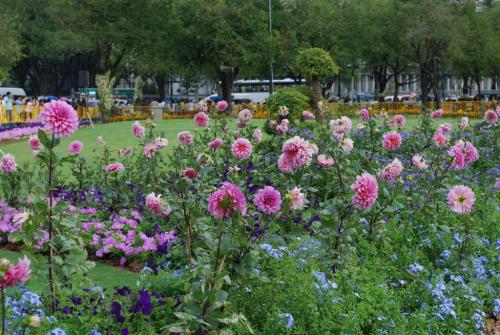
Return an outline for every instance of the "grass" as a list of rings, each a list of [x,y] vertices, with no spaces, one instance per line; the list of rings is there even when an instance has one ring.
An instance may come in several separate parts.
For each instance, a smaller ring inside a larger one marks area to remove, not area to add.
[[[125,286],[134,286],[139,276],[139,274],[117,267],[96,262],[94,268],[88,272],[88,276],[95,284],[105,288],[111,288]],[[13,262],[17,262],[17,260],[25,255],[32,260],[32,275],[27,285],[30,290],[37,292],[42,292],[48,290],[48,277],[47,270],[42,268],[43,264],[36,264],[35,259],[32,254],[25,252],[16,252],[4,249],[0,249],[0,258],[6,258]]]
[[[90,127],[82,128],[70,137],[61,140],[61,144],[55,150],[61,154],[66,154],[68,146],[71,141],[78,140],[84,144],[84,148],[82,154],[87,157],[92,157],[98,148],[97,139],[98,136],[103,136],[110,150],[115,152],[119,149],[129,146],[137,144],[138,140],[131,133],[131,127],[133,122],[116,122],[118,123],[96,124],[94,128]],[[186,130],[192,130],[196,127],[191,119],[173,119],[167,120],[154,121],[157,126],[155,132],[163,132],[166,138],[173,144],[177,142],[176,137],[178,132]],[[4,145],[0,145],[0,149],[6,153],[10,153],[14,155],[18,163],[29,162],[32,158],[32,154],[25,140]],[[441,123],[448,122],[455,125],[459,123],[460,118],[443,118],[433,121],[436,126]],[[418,123],[418,117],[407,116],[406,129],[414,128]],[[258,126],[263,126],[264,120],[253,120],[252,123]],[[357,118],[354,121],[354,127],[359,122]],[[230,119],[230,124],[235,125]],[[473,120],[472,124],[479,121]]]

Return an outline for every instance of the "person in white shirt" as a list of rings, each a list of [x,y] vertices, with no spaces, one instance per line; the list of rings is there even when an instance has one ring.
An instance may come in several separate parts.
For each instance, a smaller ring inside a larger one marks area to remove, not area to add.
[[[7,116],[8,122],[11,123],[12,121],[12,94],[9,92],[7,92],[6,95],[3,100],[5,104]]]

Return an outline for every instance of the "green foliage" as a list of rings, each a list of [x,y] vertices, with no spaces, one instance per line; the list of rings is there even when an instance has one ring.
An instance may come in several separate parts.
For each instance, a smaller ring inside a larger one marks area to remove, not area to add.
[[[338,66],[333,60],[329,53],[322,49],[318,48],[310,48],[299,51],[295,63],[295,71],[301,74],[309,79],[332,76],[338,74],[339,70]]]
[[[277,91],[267,99],[266,103],[269,110],[275,117],[280,107],[285,106],[289,109],[290,117],[291,120],[295,119],[299,119],[302,113],[309,105],[309,101],[308,97],[303,94],[298,90],[293,88],[282,88]]]

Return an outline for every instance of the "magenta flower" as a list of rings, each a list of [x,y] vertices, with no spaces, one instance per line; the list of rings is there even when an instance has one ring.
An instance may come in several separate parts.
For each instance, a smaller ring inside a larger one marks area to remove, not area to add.
[[[0,170],[5,173],[12,173],[16,171],[17,169],[17,164],[15,158],[12,154],[8,153],[2,157],[2,158],[0,162]]]
[[[459,214],[463,214],[471,212],[473,205],[475,201],[475,197],[473,191],[469,187],[462,185],[456,185],[449,191],[447,199],[450,210],[454,212]]]
[[[317,154],[317,146],[297,136],[296,136],[286,141],[285,141],[282,147],[282,153],[279,158],[278,163],[280,169],[285,172],[290,172],[295,170],[304,166],[308,166],[310,163],[314,154]]]
[[[13,287],[19,283],[23,283],[27,282],[30,276],[31,272],[30,265],[30,260],[25,257],[19,261],[16,265],[9,264],[8,270],[5,273],[4,277],[0,281],[0,286],[4,289],[7,287]]]
[[[79,141],[72,141],[69,145],[68,150],[71,155],[76,155],[80,153],[83,148],[84,145]]]
[[[164,217],[168,216],[171,212],[171,210],[166,201],[162,198],[161,199],[161,195],[156,195],[153,193],[149,193],[146,197],[145,203],[147,208],[158,216],[163,217]]]
[[[405,117],[403,115],[397,114],[399,115],[396,115],[391,119],[389,123],[393,128],[400,129],[404,128],[406,121]]]
[[[329,167],[333,166],[335,162],[334,159],[323,154],[319,155],[318,154],[317,160],[320,166],[325,167]]]
[[[184,177],[188,178],[189,179],[193,180],[197,178],[198,174],[196,170],[192,168],[185,168],[183,172]]]
[[[393,131],[388,133],[384,134],[382,144],[383,148],[388,151],[393,151],[397,149],[401,146],[402,142],[402,139],[400,134],[396,132]]]
[[[370,117],[369,110],[366,108],[361,108],[359,112],[359,114],[362,120],[365,121],[369,121]]]
[[[487,123],[491,125],[496,123],[498,119],[498,116],[496,112],[490,109],[491,110],[488,110],[484,113],[483,120],[487,122]]]
[[[33,151],[39,151],[42,149],[42,145],[37,135],[33,135],[29,137],[28,144]]]
[[[303,111],[303,116],[304,120],[315,120],[315,115],[309,111]]]
[[[154,143],[158,149],[161,149],[167,146],[168,144],[168,140],[165,138],[157,137],[154,141]]]
[[[208,201],[208,210],[214,217],[221,218],[228,217],[233,213],[238,212],[243,215],[246,215],[247,211],[247,205],[245,197],[243,193],[238,186],[228,182],[224,182],[222,187],[218,189],[209,196]]]
[[[216,149],[222,145],[223,143],[222,139],[218,138],[215,139],[211,142],[208,144],[210,148],[215,150]]]
[[[66,102],[59,100],[53,100],[50,102],[45,104],[43,110],[40,115],[40,120],[44,125],[46,130],[52,133],[57,137],[67,137],[76,131],[79,125],[78,117],[76,111]]]
[[[277,133],[282,134],[284,134],[288,132],[289,128],[289,120],[287,119],[282,119],[280,123],[276,128]]]
[[[306,200],[305,198],[305,194],[303,193],[302,192],[300,188],[296,187],[295,188],[289,191],[288,192],[288,197],[290,201],[289,205],[289,209],[293,210],[302,209],[305,205]]]
[[[249,140],[248,140],[244,138],[239,138],[232,144],[231,151],[233,155],[233,156],[241,160],[241,159],[245,159],[250,157],[252,153],[252,145]]]
[[[116,162],[118,163],[112,163],[106,166],[105,170],[108,174],[111,173],[116,173],[120,172],[124,170],[124,167],[122,163]]]
[[[350,118],[346,116],[342,116],[341,118],[332,120],[330,122],[330,127],[332,131],[333,136],[339,141],[342,139],[345,134],[346,133],[351,130],[352,126],[352,122]]]
[[[432,141],[433,139],[433,141],[437,147],[442,148],[446,147],[448,142],[448,136],[441,132],[436,132],[433,136]]]
[[[262,138],[262,131],[258,128],[256,129],[252,132],[252,136],[254,140],[258,143],[261,142]]]
[[[252,112],[248,109],[242,109],[239,113],[238,118],[239,116],[239,121],[246,124],[250,122],[252,120],[253,116]]]
[[[368,209],[373,206],[378,197],[378,184],[375,178],[371,174],[364,172],[361,176],[357,176],[355,183],[351,184],[351,188],[355,193],[353,197],[352,202],[354,206],[360,209]]]
[[[261,211],[267,214],[274,214],[280,210],[281,205],[282,201],[281,196],[279,191],[270,186],[266,186],[258,191],[254,198],[253,202],[256,207]]]
[[[130,146],[126,148],[124,148],[119,150],[119,154],[121,157],[125,157],[133,153],[134,149],[134,148]]]
[[[217,110],[221,112],[222,112],[226,110],[227,110],[228,106],[229,106],[227,102],[224,100],[220,101],[216,104],[216,106]]]
[[[467,129],[469,126],[469,118],[467,117],[462,117],[459,125],[461,129]]]
[[[396,158],[390,163],[381,171],[379,175],[381,179],[388,181],[395,181],[401,174],[403,170],[403,166],[400,160]]]
[[[146,158],[151,159],[155,156],[158,150],[157,146],[153,143],[146,143],[143,149],[143,153]]]
[[[433,111],[431,114],[431,118],[433,119],[437,119],[442,117],[443,116],[443,112],[442,109],[440,109]]]
[[[192,134],[188,131],[183,131],[178,133],[177,138],[181,144],[185,145],[189,145],[193,144],[193,138]]]
[[[203,112],[198,112],[194,117],[194,121],[199,128],[203,128],[207,127],[209,122],[209,118],[208,115]]]
[[[133,123],[132,127],[132,131],[134,135],[138,138],[144,138],[145,134],[145,130],[143,126],[137,121]]]

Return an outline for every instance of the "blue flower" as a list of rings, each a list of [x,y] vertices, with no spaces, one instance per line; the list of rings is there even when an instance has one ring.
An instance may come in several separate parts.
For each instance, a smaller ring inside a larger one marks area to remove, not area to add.
[[[270,244],[264,243],[262,244],[260,244],[261,249],[263,249],[268,255],[273,257],[278,260],[282,258],[283,254],[279,251],[273,248]]]
[[[424,269],[423,266],[417,263],[413,263],[412,265],[411,263],[407,270],[407,272],[414,276],[418,275],[418,273],[422,271]]]
[[[289,313],[280,313],[279,316],[282,320],[286,321],[286,325],[285,326],[286,330],[290,330],[293,326],[294,324],[294,320],[293,316]]]
[[[498,315],[500,314],[500,299],[494,299],[493,302],[493,315],[497,316]]]
[[[63,330],[59,328],[56,328],[46,334],[47,335],[66,335],[66,332]]]

